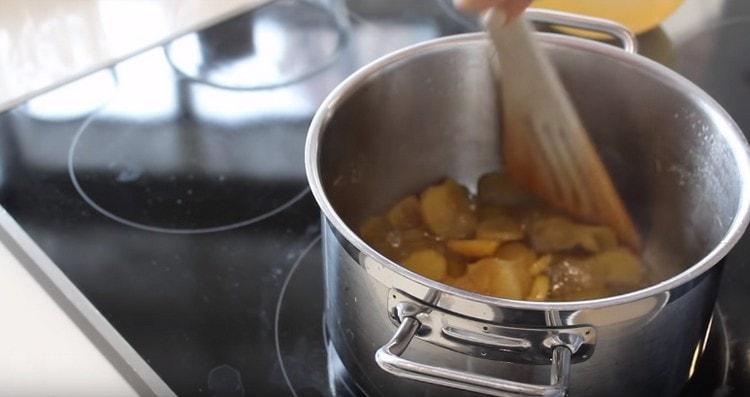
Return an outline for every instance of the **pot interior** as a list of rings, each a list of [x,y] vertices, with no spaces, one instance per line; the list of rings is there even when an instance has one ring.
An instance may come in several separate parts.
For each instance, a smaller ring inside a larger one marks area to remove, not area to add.
[[[544,35],[544,45],[563,80],[644,241],[644,257],[656,282],[673,276],[706,257],[727,235],[744,199],[744,144],[734,123],[701,91],[656,65],[616,49],[571,38]],[[366,217],[384,211],[394,201],[449,176],[470,187],[481,174],[499,168],[501,122],[498,102],[488,61],[488,45],[482,36],[477,35],[421,46],[392,57],[358,76],[348,92],[344,92],[328,115],[320,134],[318,150],[315,154],[322,188],[337,215],[355,232]]]

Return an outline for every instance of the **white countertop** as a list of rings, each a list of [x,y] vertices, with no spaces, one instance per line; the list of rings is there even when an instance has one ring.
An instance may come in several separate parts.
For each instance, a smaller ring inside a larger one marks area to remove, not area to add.
[[[209,25],[263,3],[268,0],[1,0],[0,5],[0,110],[8,108],[39,93],[138,52],[190,31]]]
[[[258,5],[266,0],[0,0],[0,110],[9,108],[37,94],[187,32],[209,25]],[[108,359],[9,250],[0,243],[0,349],[0,396],[133,396],[138,394]]]
[[[0,326],[0,395],[5,396],[95,396],[137,396],[136,391],[131,387],[102,353],[94,345],[4,245],[0,244],[0,308],[3,320]]]

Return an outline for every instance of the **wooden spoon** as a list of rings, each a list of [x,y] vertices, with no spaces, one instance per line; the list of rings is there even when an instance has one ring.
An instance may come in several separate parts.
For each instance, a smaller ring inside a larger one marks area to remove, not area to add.
[[[554,68],[537,44],[527,21],[521,15],[507,23],[504,11],[494,8],[485,15],[485,25],[498,56],[492,56],[493,71],[502,97],[504,124],[502,147],[506,170],[511,179],[545,201],[548,205],[566,212],[583,221],[610,226],[622,241],[637,251],[640,247],[640,240],[633,223]]]

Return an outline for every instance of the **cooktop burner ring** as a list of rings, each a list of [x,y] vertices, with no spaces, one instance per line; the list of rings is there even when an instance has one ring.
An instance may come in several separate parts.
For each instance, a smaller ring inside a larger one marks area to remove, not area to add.
[[[362,397],[367,395],[347,370],[330,341],[328,336],[324,306],[324,289],[321,236],[317,235],[308,245],[304,247],[284,278],[279,293],[274,315],[274,347],[281,374],[293,397],[320,396]],[[288,333],[290,327],[282,326],[289,321],[299,329]],[[302,313],[297,309],[303,305],[307,309]],[[317,301],[310,297],[320,297]]]
[[[68,152],[67,165],[70,180],[76,191],[85,202],[95,210],[106,217],[121,224],[142,230],[159,233],[174,234],[201,234],[221,232],[247,226],[259,222],[282,212],[296,203],[308,194],[310,190],[307,184],[297,193],[287,198],[281,200],[275,205],[270,205],[265,212],[237,221],[214,226],[202,227],[164,227],[133,220],[109,210],[90,195],[82,184],[76,171],[76,150],[82,137],[90,125],[97,118],[97,112],[86,119],[74,136]],[[175,204],[181,205],[185,202],[178,199]]]
[[[316,258],[311,254],[321,250],[321,237],[317,235],[302,251],[290,268],[283,281],[275,309],[274,326],[274,340],[276,357],[286,384],[294,397],[305,396],[304,389],[295,383],[293,372],[308,371],[316,376],[307,376],[306,381],[319,375],[319,371],[324,371],[328,379],[328,395],[341,396],[362,396],[366,394],[352,377],[328,339],[324,303],[320,304],[320,308],[312,304],[309,297],[323,294],[324,283],[322,258]],[[680,396],[687,397],[706,395],[715,390],[731,390],[727,383],[730,367],[729,337],[722,310],[718,305],[714,310],[713,316],[701,348],[701,353],[693,369],[693,375]],[[283,338],[280,332],[288,329],[283,326],[284,313],[292,313],[285,321],[290,321],[293,316],[303,316],[303,319],[296,319],[295,325],[306,331],[288,334]],[[316,355],[325,354],[326,366],[315,363]],[[307,304],[306,314],[292,309],[302,304]],[[296,360],[296,365],[288,365],[286,358]],[[300,338],[300,333],[306,334]]]
[[[291,393],[294,397],[298,397],[297,392],[292,382],[286,367],[281,350],[281,344],[279,332],[280,330],[280,321],[282,308],[289,285],[292,279],[300,265],[313,248],[318,247],[322,239],[319,234],[303,249],[298,257],[291,266],[282,284],[275,309],[274,318],[274,341],[277,360],[279,364],[282,376],[288,387]],[[322,326],[323,331],[325,334],[325,316],[321,316]],[[326,343],[322,339],[321,344]]]
[[[275,1],[262,6],[251,12],[222,23],[221,30],[208,28],[199,35],[194,33],[179,37],[164,46],[165,57],[172,68],[182,77],[188,80],[227,90],[242,90],[273,89],[306,80],[326,70],[337,61],[348,40],[348,22],[345,17],[346,11],[343,1],[327,3],[312,0],[292,1]],[[309,41],[310,31],[302,35],[297,34],[299,24],[317,29],[316,40]],[[275,48],[256,47],[256,44],[262,44],[270,40],[254,40],[255,36],[269,37],[273,36],[276,44]],[[238,35],[243,39],[237,40],[237,36],[225,37],[227,32]],[[259,26],[257,33],[254,25]]]

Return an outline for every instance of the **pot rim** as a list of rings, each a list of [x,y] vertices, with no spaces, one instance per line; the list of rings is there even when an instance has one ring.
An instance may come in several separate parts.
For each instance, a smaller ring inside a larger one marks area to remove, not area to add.
[[[698,102],[703,102],[708,110],[726,125],[719,130],[732,151],[742,183],[737,210],[731,224],[718,244],[700,260],[680,273],[660,282],[641,289],[624,294],[589,300],[558,302],[540,302],[516,300],[486,296],[449,286],[414,273],[385,257],[365,243],[338,215],[329,201],[322,186],[319,171],[319,145],[324,129],[339,106],[366,83],[369,77],[383,70],[388,66],[436,49],[475,42],[486,41],[486,34],[480,32],[463,34],[434,39],[409,46],[383,56],[356,71],[337,86],[324,100],[315,114],[308,131],[305,148],[305,168],[311,190],[325,217],[340,234],[360,251],[373,258],[393,272],[425,287],[442,291],[458,298],[496,306],[530,310],[575,310],[617,305],[631,302],[669,291],[694,279],[710,269],[726,255],[742,236],[748,225],[750,210],[750,148],[738,126],[725,110],[711,97],[690,81],[664,66],[637,54],[631,54],[610,45],[580,38],[548,33],[536,33],[543,43],[575,48],[609,57],[658,75],[663,80],[680,87]]]

